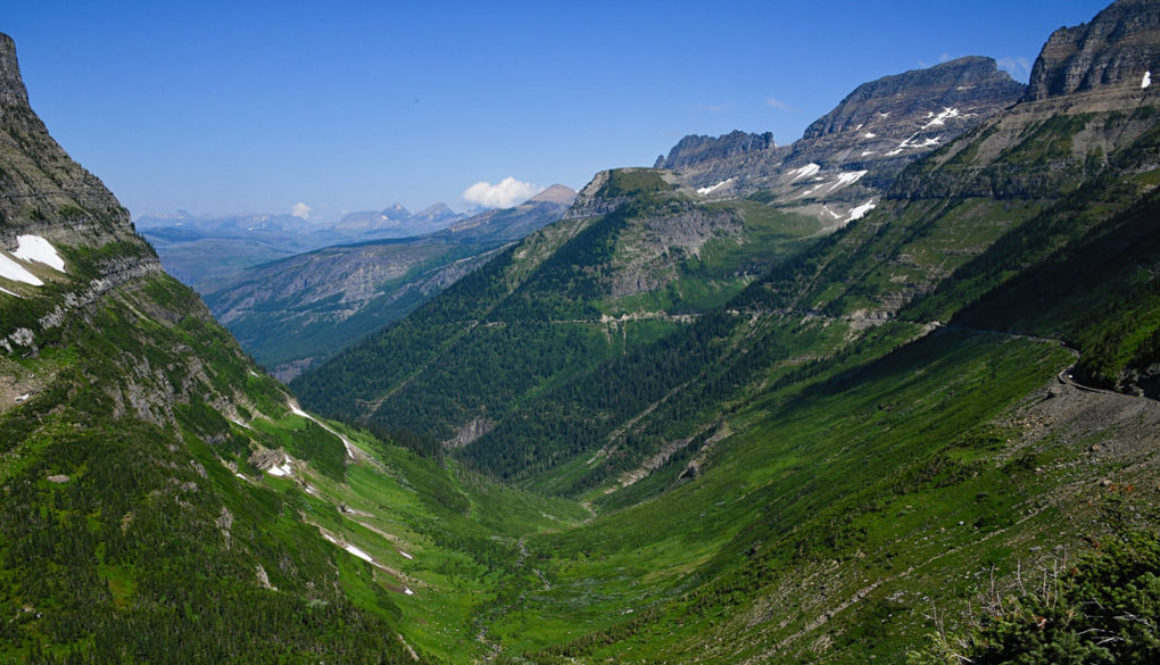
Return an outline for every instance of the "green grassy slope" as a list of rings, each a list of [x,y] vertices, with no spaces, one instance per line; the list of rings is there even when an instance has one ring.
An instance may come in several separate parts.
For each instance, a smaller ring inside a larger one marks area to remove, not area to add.
[[[688,324],[697,316],[727,301],[761,272],[805,244],[818,227],[813,220],[748,201],[700,206],[673,191],[655,171],[612,172],[598,199],[623,202],[617,210],[601,216],[566,220],[547,228],[500,255],[484,269],[461,280],[439,298],[393,328],[372,337],[320,370],[298,380],[294,387],[306,403],[330,414],[414,432],[437,440],[451,439],[465,424],[489,429],[526,401],[611,357],[619,356]]]

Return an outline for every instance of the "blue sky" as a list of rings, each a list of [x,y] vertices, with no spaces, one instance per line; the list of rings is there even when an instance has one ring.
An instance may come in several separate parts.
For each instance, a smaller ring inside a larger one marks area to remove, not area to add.
[[[778,143],[788,143],[862,82],[965,55],[995,56],[1021,81],[1052,30],[1090,20],[1108,0],[748,2],[404,2],[87,2],[43,0],[10,4],[0,16],[0,30],[14,37],[33,106],[65,149],[106,182],[135,215],[184,209],[194,213],[287,212],[304,202],[315,220],[334,219],[345,211],[377,209],[398,201],[415,211],[439,200],[461,209],[465,189],[477,182],[499,183],[504,177],[545,187],[556,182],[579,188],[599,169],[650,164],[687,133],[719,135],[735,129],[773,132]]]

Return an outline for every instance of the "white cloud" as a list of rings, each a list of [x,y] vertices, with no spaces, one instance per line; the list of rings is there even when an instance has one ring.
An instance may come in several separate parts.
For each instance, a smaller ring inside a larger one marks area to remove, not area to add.
[[[1020,80],[1027,80],[1029,76],[1031,68],[1031,63],[1027,57],[1005,57],[997,60],[997,64],[999,69],[1009,72],[1013,78]]]
[[[782,111],[797,111],[796,108],[778,99],[770,97],[771,98],[766,98],[765,103],[769,106]]]
[[[304,220],[308,219],[312,210],[310,206],[302,202],[298,202],[293,207],[291,213],[293,216],[298,217]]]
[[[525,201],[543,190],[545,188],[529,183],[519,181],[509,176],[494,185],[485,181],[478,182],[472,185],[464,191],[462,196],[467,202],[491,208],[504,208],[511,207]]]

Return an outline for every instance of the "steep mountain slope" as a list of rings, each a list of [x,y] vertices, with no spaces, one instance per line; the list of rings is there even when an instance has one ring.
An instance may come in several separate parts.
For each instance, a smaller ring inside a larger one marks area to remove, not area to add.
[[[526,547],[541,574],[513,590],[486,624],[515,662],[897,662],[932,631],[997,607],[1006,593],[1065,565],[1071,552],[1111,538],[1107,531],[1154,521],[1160,469],[1160,407],[1151,399],[1100,391],[1086,384],[1102,368],[1122,388],[1148,391],[1156,360],[1156,187],[1160,167],[1156,99],[1140,72],[1089,90],[1021,102],[904,169],[876,209],[824,239],[800,246],[725,304],[705,307],[686,324],[607,352],[608,341],[555,332],[563,325],[592,325],[611,300],[620,232],[634,224],[633,211],[699,204],[677,175],[653,171],[612,171],[581,193],[571,219],[543,230],[527,244],[452,288],[387,333],[335,360],[329,393],[317,372],[294,384],[334,413],[406,424],[437,439],[455,422],[463,423],[454,457],[521,486],[576,497],[598,514],[582,528],[528,537]],[[1116,3],[1086,28],[1109,33],[1124,5]],[[417,339],[439,339],[443,348],[421,347]],[[1148,17],[1160,15],[1160,2],[1146,3]],[[341,397],[353,386],[368,401]],[[1144,39],[1155,50],[1160,33]]]
[[[94,176],[69,159],[28,105],[10,38],[0,37],[0,661],[38,663],[180,662],[185,663],[409,663],[449,657],[465,661],[487,650],[468,635],[472,611],[493,601],[500,581],[516,574],[517,539],[530,532],[569,525],[581,515],[579,507],[514,492],[304,414],[277,381],[259,374],[194,293],[165,274],[148,244],[133,232],[128,213]]]
[[[557,185],[515,208],[489,211],[455,223],[433,234],[392,241],[375,241],[346,246],[335,246],[247,270],[205,298],[214,314],[258,361],[268,366],[279,380],[289,381],[306,368],[318,364],[365,335],[399,319],[467,273],[487,262],[500,247],[560,218],[575,196],[574,190]]]
[[[816,233],[821,225],[807,216],[775,213],[757,202],[703,204],[673,183],[671,173],[646,169],[622,169],[600,174],[580,194],[566,219],[535,233],[456,284],[407,319],[345,352],[317,373],[305,375],[294,384],[305,400],[332,413],[463,446],[515,411],[522,400],[603,360],[672,332],[733,295]]]
[[[415,408],[373,423],[380,432],[463,411],[479,421],[464,448],[448,454],[419,437],[399,437],[431,460],[302,413],[275,382],[254,372],[189,291],[158,273],[129,278],[88,303],[62,294],[89,284],[84,233],[47,207],[38,220],[11,213],[23,236],[55,232],[65,272],[41,242],[12,237],[0,257],[46,284],[1,277],[0,320],[24,311],[26,333],[0,329],[11,350],[0,358],[0,384],[12,394],[0,416],[0,576],[0,658],[86,662],[287,662],[408,662],[412,658],[519,663],[856,663],[905,661],[907,652],[989,616],[1014,614],[1010,629],[1034,644],[1072,610],[1019,616],[1007,595],[1070,587],[1077,550],[1106,562],[1124,548],[1107,544],[1135,526],[1156,527],[1160,481],[1160,401],[1093,388],[1071,377],[1091,359],[1123,388],[1148,390],[1147,371],[1155,362],[1160,135],[1154,90],[1111,83],[1087,91],[1022,102],[905,169],[877,209],[824,237],[802,241],[818,224],[752,200],[707,202],[672,172],[643,169],[606,171],[584,190],[567,218],[530,235],[381,335],[346,355],[331,398],[336,411],[371,412],[340,391],[381,382]],[[1149,615],[1119,609],[1156,606],[1155,555],[1098,598],[1116,602],[1105,626],[1067,641],[1081,651],[1108,637],[1146,663],[1160,641]],[[156,264],[103,189],[92,189],[109,207],[109,234],[121,240],[121,263]],[[528,487],[574,497],[552,498],[495,484],[459,466],[456,457]],[[1125,4],[1160,17],[1160,2],[1115,4],[1085,27],[1103,35]],[[493,405],[517,402],[492,424]],[[74,200],[83,187],[71,186],[54,195]],[[20,182],[38,178],[36,168],[21,167]]]
[[[1025,89],[985,58],[967,58],[923,71],[906,73],[861,86],[795,145],[778,149],[770,136],[687,137],[659,165],[678,169],[625,169],[599,174],[579,195],[566,220],[496,259],[495,264],[447,294],[446,303],[423,309],[404,326],[388,330],[294,385],[305,401],[332,414],[390,426],[454,445],[467,444],[521,409],[526,399],[607,359],[668,334],[723,303],[791,253],[874,209],[885,186],[902,166],[1018,99]],[[853,156],[851,142],[895,148],[894,155]],[[530,455],[529,464],[546,465],[546,458]],[[868,122],[882,138],[866,138]],[[935,102],[960,103],[963,107],[939,107]],[[740,192],[754,195],[745,199],[730,198]]]
[[[505,477],[524,478],[550,471],[541,481],[554,489],[574,492],[624,481],[655,457],[666,459],[713,428],[722,403],[785,372],[779,366],[842,356],[860,343],[897,328],[884,325],[900,315],[916,324],[910,335],[944,322],[985,293],[997,289],[1021,271],[1034,268],[1070,242],[1072,256],[1082,257],[1092,239],[1119,226],[1123,216],[1151,190],[1158,136],[1151,91],[1111,84],[1088,93],[1019,104],[907,169],[877,210],[775,269],[724,308],[699,319],[689,330],[520,405],[521,417],[505,423],[462,452],[478,466]],[[1146,341],[1153,333],[1151,317],[1135,317],[1140,326],[1122,326],[1106,344],[1131,356],[1137,347],[1143,356],[1118,361],[1138,372],[1150,367]],[[1130,291],[1101,306],[1122,311],[1148,310],[1148,261],[1143,262]],[[1052,331],[1086,352],[1093,349],[1077,329]],[[1089,352],[1080,367],[1094,360]]]

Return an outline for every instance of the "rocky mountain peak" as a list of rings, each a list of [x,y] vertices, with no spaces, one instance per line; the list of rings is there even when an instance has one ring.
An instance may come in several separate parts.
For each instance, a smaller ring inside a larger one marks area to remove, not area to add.
[[[1033,66],[1026,98],[1033,101],[1080,92],[1102,89],[1136,92],[1150,88],[1150,71],[1160,75],[1160,0],[1118,0],[1102,11],[1090,23],[1068,28],[1061,28],[1051,35]]]
[[[458,217],[444,202],[438,202],[414,214],[414,218],[422,219],[428,221],[435,221],[454,217]]]
[[[1008,105],[1018,100],[1026,88],[999,69],[992,58],[969,56],[928,68],[885,77],[859,86],[833,110],[809,126],[803,135],[803,139],[813,139],[870,125],[880,119],[889,118],[896,122],[910,116],[926,114],[932,109],[974,107],[982,106],[994,108]]]
[[[577,192],[571,188],[560,184],[554,184],[530,199],[529,203],[554,203],[564,205],[571,205],[577,196]]]
[[[690,135],[685,137],[672,148],[667,158],[663,156],[658,157],[654,167],[678,170],[689,165],[708,160],[728,158],[737,155],[776,147],[772,132],[757,134],[735,130],[729,134],[716,137],[704,135]]]
[[[15,44],[10,36],[0,33],[0,105],[6,106],[15,105],[26,107],[29,105],[26,89],[21,77],[17,59]]]
[[[4,155],[4,166],[0,172],[0,249],[12,249],[20,234],[35,234],[56,243],[97,247],[113,239],[123,239],[146,246],[134,233],[129,215],[103,183],[70,158],[51,136],[42,121],[30,107],[16,57],[15,43],[8,35],[0,34],[0,154]]]

